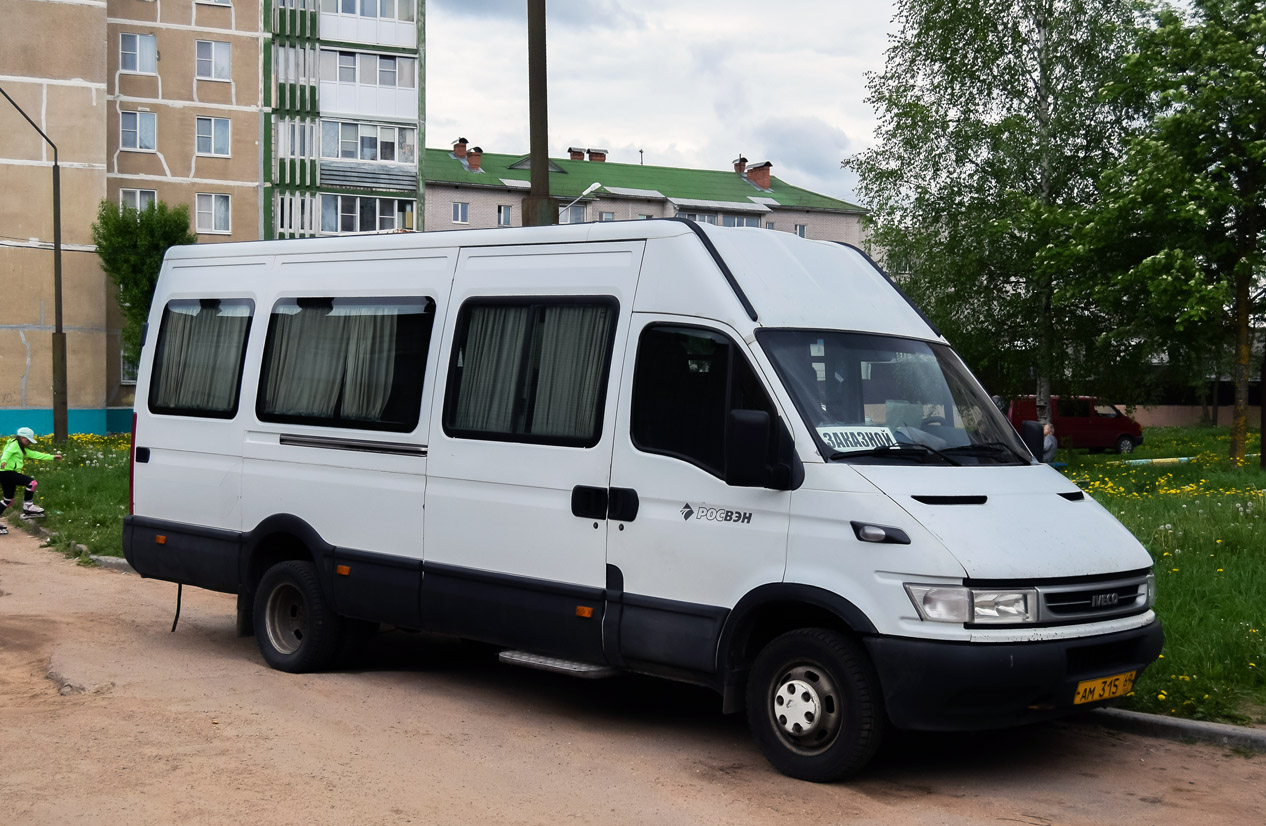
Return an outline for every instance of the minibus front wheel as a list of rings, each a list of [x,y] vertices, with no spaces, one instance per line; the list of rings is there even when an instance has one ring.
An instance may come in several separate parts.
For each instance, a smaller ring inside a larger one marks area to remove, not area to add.
[[[855,641],[837,632],[821,628],[807,628],[790,631],[774,639],[758,654],[749,677],[747,689],[748,722],[760,750],[775,768],[791,777],[816,782],[829,782],[857,772],[871,760],[881,739],[884,718],[878,680],[865,653]]]
[[[275,669],[295,673],[323,670],[331,664],[338,652],[342,635],[340,618],[333,611],[320,585],[315,566],[307,561],[290,560],[277,563],[267,570],[256,588],[254,607],[254,625],[257,642],[265,661]]]

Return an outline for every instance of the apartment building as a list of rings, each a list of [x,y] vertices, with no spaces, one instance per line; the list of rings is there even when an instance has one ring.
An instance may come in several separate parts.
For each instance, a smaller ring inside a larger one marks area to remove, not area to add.
[[[423,190],[418,170],[423,140],[424,83],[420,44],[424,44],[424,0],[277,0],[280,7],[273,21],[271,54],[276,94],[266,126],[264,167],[275,171],[265,193],[265,236],[282,238],[419,228],[416,217]]]
[[[560,223],[678,217],[725,226],[748,226],[795,233],[803,237],[842,241],[861,246],[865,239],[864,208],[792,185],[772,175],[772,162],[751,164],[743,156],[732,161],[732,170],[705,170],[611,162],[605,149],[570,147],[567,158],[550,158],[550,194],[560,201]],[[428,149],[424,166],[427,190],[425,227],[429,230],[522,225],[521,202],[530,187],[530,164],[528,155],[490,153],[460,137],[447,149]]]
[[[72,433],[127,430],[132,402],[132,378],[119,350],[120,317],[109,280],[100,269],[89,234],[100,200],[141,208],[155,201],[187,205],[199,243],[416,228],[423,188],[418,171],[422,144],[424,0],[6,0],[0,39],[0,85],[58,147],[62,173],[63,299],[67,344],[69,427]],[[0,191],[24,195],[0,201],[0,434],[24,426],[51,432],[52,237],[51,148],[7,101],[0,99]]]

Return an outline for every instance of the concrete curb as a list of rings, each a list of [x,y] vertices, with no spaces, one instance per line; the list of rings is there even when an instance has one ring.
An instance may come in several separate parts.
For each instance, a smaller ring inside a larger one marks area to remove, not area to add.
[[[1081,720],[1104,727],[1136,734],[1183,742],[1198,742],[1243,749],[1266,754],[1266,729],[1249,728],[1233,725],[1168,717],[1116,709],[1100,709],[1083,716]]]
[[[96,555],[90,555],[90,559],[99,566],[105,568],[123,573],[135,574],[136,572],[124,558],[119,557]]]

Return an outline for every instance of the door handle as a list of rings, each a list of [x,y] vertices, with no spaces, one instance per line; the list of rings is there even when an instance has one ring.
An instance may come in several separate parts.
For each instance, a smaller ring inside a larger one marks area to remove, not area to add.
[[[571,498],[571,507],[573,515],[581,518],[601,520],[607,518],[608,502],[608,493],[606,488],[578,485],[573,488]]]
[[[630,522],[636,518],[639,508],[639,500],[637,492],[632,488],[610,488],[609,503],[607,514],[608,518],[619,521]]]

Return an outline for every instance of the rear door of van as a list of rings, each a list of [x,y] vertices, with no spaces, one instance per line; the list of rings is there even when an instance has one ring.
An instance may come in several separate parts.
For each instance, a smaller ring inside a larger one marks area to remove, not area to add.
[[[181,258],[168,263],[151,316],[138,384],[142,394],[135,400],[137,423],[133,484],[134,532],[128,556],[143,575],[229,592],[236,590],[238,573],[235,536],[241,525],[242,432],[249,409],[242,398],[247,349],[255,338],[258,284],[265,276],[271,259],[260,257]]]
[[[645,242],[637,241],[469,248],[460,253],[440,360],[446,375],[433,417],[426,497],[426,576],[422,587],[425,627],[587,662],[602,662],[602,621],[607,580],[605,552],[614,413],[632,304]]]

